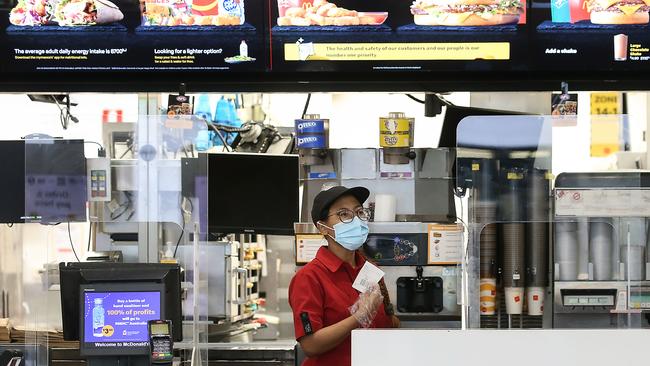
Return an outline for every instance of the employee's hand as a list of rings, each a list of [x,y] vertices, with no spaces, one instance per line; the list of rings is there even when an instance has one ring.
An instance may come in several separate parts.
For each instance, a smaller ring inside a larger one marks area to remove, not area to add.
[[[401,323],[398,317],[394,315],[391,316],[392,327],[395,328],[399,328],[401,324]]]
[[[371,325],[376,315],[378,309],[383,300],[383,296],[382,296],[378,286],[374,286],[368,291],[360,294],[358,299],[350,309],[350,311],[353,316],[362,327],[367,328]]]

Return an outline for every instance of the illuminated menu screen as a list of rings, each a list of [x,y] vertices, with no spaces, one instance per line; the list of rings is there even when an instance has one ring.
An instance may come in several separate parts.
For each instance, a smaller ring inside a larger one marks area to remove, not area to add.
[[[5,72],[154,72],[165,71],[178,72],[265,71],[268,50],[265,43],[264,8],[262,0],[214,0],[143,0],[139,1],[115,0],[17,0],[11,10],[0,13],[4,30],[0,39],[4,47],[6,62],[2,62]]]
[[[338,73],[342,72],[378,74],[431,72],[458,76],[458,81],[470,74],[501,75],[508,72],[537,72],[551,77],[569,79],[577,72],[598,71],[590,76],[597,80],[606,79],[609,71],[634,72],[645,71],[650,60],[650,0],[559,0],[548,3],[531,3],[527,0],[168,0],[13,0],[11,7],[0,11],[0,70],[3,75],[50,73],[140,73],[156,75],[152,81],[165,81],[165,72],[201,76],[211,74],[210,81],[220,81],[215,73],[257,75],[260,82],[273,73]]]
[[[271,10],[274,69],[296,69],[305,71],[358,69],[363,71],[498,70],[511,69],[516,62],[524,62],[526,41],[526,0],[416,0],[412,1],[314,0],[273,0],[274,5]]]

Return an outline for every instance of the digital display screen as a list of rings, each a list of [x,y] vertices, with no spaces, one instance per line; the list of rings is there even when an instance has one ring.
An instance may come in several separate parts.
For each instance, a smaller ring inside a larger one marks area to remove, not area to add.
[[[524,60],[526,54],[521,52],[526,46],[526,0],[488,0],[478,3],[465,0],[450,1],[440,0],[425,0],[403,1],[380,0],[371,2],[356,0],[272,0],[271,17],[273,23],[271,27],[274,68],[280,70],[298,69],[302,71],[327,71],[410,72],[440,70],[478,70],[511,68],[513,64]]]
[[[85,73],[110,72],[147,73],[164,71],[173,72],[265,71],[266,53],[263,0],[216,0],[179,1],[175,0],[144,0],[140,1],[116,0],[16,0],[10,8],[0,9],[0,38],[3,72],[62,73],[72,72]]]
[[[149,346],[148,327],[148,321],[161,319],[161,293],[156,291],[150,292],[98,292],[84,291],[83,342],[96,348],[111,347],[122,347],[126,348],[137,347],[145,347]]]
[[[151,325],[150,329],[151,335],[170,335],[169,326],[165,323],[162,324],[155,324]]]
[[[25,142],[24,164],[25,168],[25,184],[24,189],[25,195],[24,210],[25,221],[49,222],[86,221],[87,181],[86,162],[84,154],[84,140],[56,140],[29,140]]]
[[[535,72],[565,81],[579,72],[601,81],[604,76],[591,71],[633,73],[646,72],[650,59],[650,6],[642,0],[571,0],[540,3],[530,0],[410,0],[406,1],[378,0],[372,2],[359,0],[144,0],[138,2],[122,0],[17,0],[11,6],[0,10],[0,75],[10,78],[18,74],[32,75],[51,74],[125,73],[145,76],[159,72],[200,76],[204,73],[233,74],[231,81],[246,73],[255,81],[265,81],[253,76],[293,73],[335,73],[362,72],[365,78],[380,74],[437,72],[441,75],[458,76],[458,80],[476,80],[470,74],[492,75],[506,81],[510,78],[493,72]]]

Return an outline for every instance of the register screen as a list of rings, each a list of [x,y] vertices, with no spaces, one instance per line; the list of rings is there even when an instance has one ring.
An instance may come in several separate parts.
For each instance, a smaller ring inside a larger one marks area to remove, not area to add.
[[[96,347],[148,347],[148,321],[161,319],[161,292],[84,292],[84,342]]]

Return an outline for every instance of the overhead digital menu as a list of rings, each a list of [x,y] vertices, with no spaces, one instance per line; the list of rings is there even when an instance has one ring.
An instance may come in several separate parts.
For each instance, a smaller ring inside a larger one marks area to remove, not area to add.
[[[10,72],[34,72],[133,71],[262,71],[266,68],[268,50],[265,40],[264,13],[262,0],[212,0],[141,0],[137,2],[122,0],[19,0],[11,11],[0,16],[8,21],[3,32],[5,51],[7,59],[3,66]]]
[[[526,35],[524,31],[526,20],[524,0],[429,0],[399,1],[380,0],[372,2],[360,0],[273,0],[272,19],[275,23],[271,29],[273,52],[273,70],[329,71],[333,70],[358,71],[394,70],[398,71],[419,70],[489,70],[515,68],[525,60]]]
[[[535,45],[537,58],[545,67],[557,70],[572,68],[582,64],[590,71],[605,70],[619,71],[624,70],[647,70],[650,59],[650,26],[649,22],[650,0],[564,0],[551,2],[551,12],[548,19],[538,26]]]

